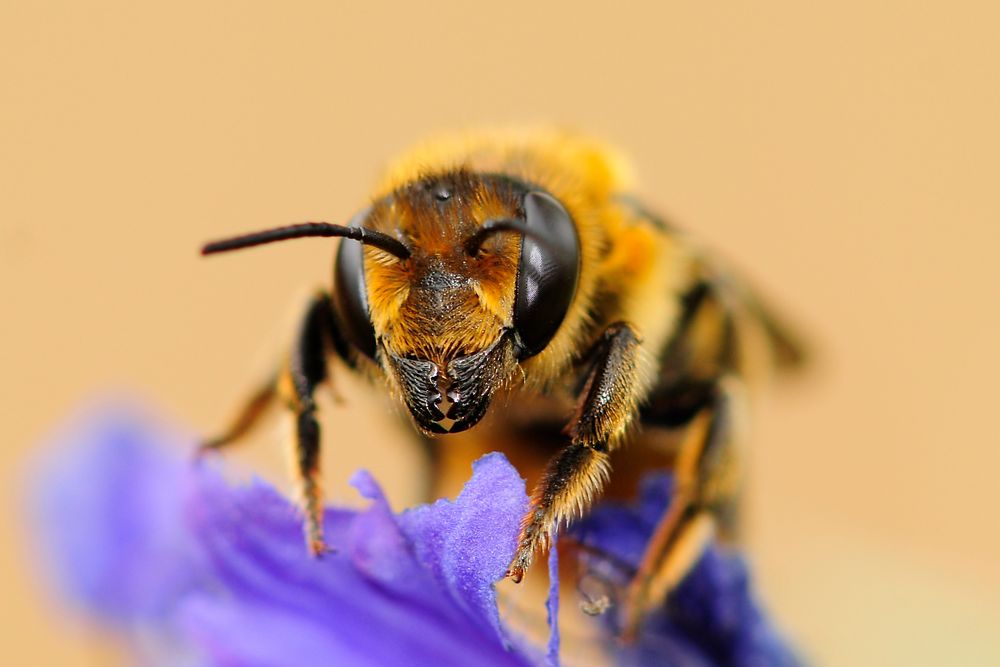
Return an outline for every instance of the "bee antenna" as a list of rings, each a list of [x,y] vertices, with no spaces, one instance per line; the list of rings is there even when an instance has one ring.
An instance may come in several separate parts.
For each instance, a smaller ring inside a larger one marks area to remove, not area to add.
[[[402,260],[409,258],[411,254],[410,249],[400,241],[384,233],[358,226],[345,226],[320,222],[309,222],[300,224],[285,226],[216,241],[206,244],[201,250],[202,256],[261,245],[273,242],[306,237],[345,237],[376,247]]]
[[[535,230],[528,227],[525,222],[515,219],[504,218],[487,220],[465,241],[464,248],[469,255],[474,256],[488,237],[500,232],[514,232],[531,237],[543,243],[547,243],[548,239]]]

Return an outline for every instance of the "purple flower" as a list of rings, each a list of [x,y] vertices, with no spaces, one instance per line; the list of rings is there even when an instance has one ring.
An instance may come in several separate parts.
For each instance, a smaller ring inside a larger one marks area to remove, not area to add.
[[[714,547],[708,550],[691,572],[671,594],[664,606],[645,619],[642,633],[634,645],[621,647],[617,656],[620,664],[639,666],[658,664],[696,667],[720,665],[744,667],[794,667],[802,664],[770,623],[753,597],[746,565],[738,554]],[[601,554],[598,558],[588,558],[585,569],[621,590],[640,562],[646,544],[669,502],[673,485],[672,478],[664,474],[650,474],[643,480],[638,501],[630,506],[604,502],[571,529],[571,533],[578,542]],[[616,616],[610,613],[605,619],[613,633],[616,629]]]
[[[292,503],[262,482],[232,487],[210,466],[187,461],[181,444],[188,440],[132,408],[117,406],[91,411],[57,436],[49,458],[36,477],[35,520],[48,573],[71,601],[120,632],[144,664],[183,665],[537,665],[558,663],[559,635],[554,631],[547,647],[536,646],[506,628],[498,615],[494,583],[501,579],[513,553],[518,524],[528,504],[523,481],[501,454],[480,458],[461,496],[393,514],[378,484],[363,471],[352,482],[369,503],[364,510],[328,509],[326,528],[337,553],[316,561],[302,545],[300,515]],[[636,644],[616,653],[621,664],[710,665],[797,665],[750,597],[746,569],[738,557],[711,550],[664,608],[649,618]],[[646,483],[641,503],[634,508],[605,505],[574,529],[578,539],[633,565],[669,495],[669,480],[657,476]],[[553,618],[559,602],[554,587],[547,607]]]

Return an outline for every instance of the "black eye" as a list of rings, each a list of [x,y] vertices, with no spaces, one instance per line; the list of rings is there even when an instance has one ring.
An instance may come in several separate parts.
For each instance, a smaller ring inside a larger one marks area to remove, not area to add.
[[[527,226],[545,240],[526,235],[522,239],[514,312],[514,323],[522,345],[521,359],[536,355],[548,344],[562,322],[575,294],[579,272],[580,248],[576,228],[566,209],[554,198],[544,192],[532,191],[525,195],[523,204]]]
[[[364,272],[364,245],[360,242],[346,238],[341,241],[335,263],[334,290],[334,303],[344,334],[348,341],[370,358],[375,359],[376,347],[375,333],[370,318]],[[367,211],[354,218],[362,221]]]

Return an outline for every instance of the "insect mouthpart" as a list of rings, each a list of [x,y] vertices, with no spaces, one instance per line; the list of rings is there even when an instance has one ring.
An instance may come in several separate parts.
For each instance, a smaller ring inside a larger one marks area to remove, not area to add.
[[[404,401],[419,427],[427,432],[436,434],[457,433],[475,426],[485,415],[495,390],[510,376],[516,366],[512,333],[504,332],[493,344],[481,351],[452,359],[444,372],[433,361],[401,357],[390,352],[386,356],[402,391]]]
[[[442,432],[453,432],[453,427],[458,423],[449,416],[453,408],[460,397],[455,393],[449,391],[451,382],[447,375],[439,373],[436,379],[439,392],[441,397],[437,407],[444,414],[443,418],[437,420],[436,424],[441,427]],[[468,426],[454,431],[465,430]]]

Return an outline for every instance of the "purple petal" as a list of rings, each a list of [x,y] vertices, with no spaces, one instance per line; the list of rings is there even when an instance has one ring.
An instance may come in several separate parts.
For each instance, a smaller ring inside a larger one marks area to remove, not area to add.
[[[179,510],[180,489],[184,486],[184,469],[168,443],[184,442],[133,407],[115,401],[77,417],[43,449],[42,473],[31,503],[43,561],[66,595],[106,621],[120,623],[164,614],[175,597],[197,585],[199,571]]]
[[[513,556],[520,520],[529,507],[523,479],[501,454],[489,454],[473,464],[473,477],[454,502],[442,499],[429,506],[421,506],[405,512],[400,516],[400,525],[415,546],[415,554],[422,567],[429,570],[454,602],[474,614],[487,619],[501,641],[507,641],[501,626],[496,604],[495,582],[503,578]]]
[[[516,522],[507,528],[512,511],[526,503],[521,479],[503,457],[489,457],[477,463],[473,479],[455,502],[442,501],[395,516],[381,491],[367,473],[358,474],[353,482],[373,503],[363,512],[328,511],[325,528],[337,552],[318,560],[308,557],[301,536],[301,520],[296,510],[283,498],[264,485],[234,490],[206,470],[187,504],[191,527],[205,551],[212,578],[225,588],[226,596],[203,596],[184,609],[184,623],[200,646],[220,664],[288,665],[337,664],[418,664],[463,665],[471,654],[482,665],[530,665],[525,655],[507,650],[502,642],[493,584],[512,555]],[[486,525],[502,527],[491,532],[467,534]],[[281,628],[281,642],[275,642],[274,628]]]
[[[558,621],[559,605],[559,563],[557,546],[554,544],[549,554],[548,570],[550,585],[548,599],[546,605],[548,622],[550,629],[550,637],[547,649],[546,660],[548,667],[559,667],[560,662],[559,657],[560,641]]]
[[[497,611],[494,583],[502,578],[512,555],[520,521],[528,505],[523,481],[502,455],[489,455],[474,464],[474,475],[457,499],[393,514],[378,484],[365,472],[352,481],[370,504],[362,511],[331,509],[325,513],[326,533],[337,552],[319,560],[309,557],[303,542],[300,511],[288,500],[261,482],[233,488],[209,465],[196,465],[168,451],[186,439],[154,424],[142,411],[113,404],[76,421],[56,439],[59,449],[40,472],[35,517],[48,565],[68,595],[100,618],[114,623],[131,639],[143,663],[238,665],[500,665],[559,664],[557,552],[550,552],[549,646],[535,648],[503,627]],[[616,654],[622,665],[798,665],[753,599],[744,562],[734,555],[711,549],[665,605],[647,619],[638,643]],[[635,507],[602,505],[573,530],[578,539],[609,555],[589,562],[598,578],[622,584],[624,572],[633,569],[670,497],[670,479],[659,475],[648,480]]]
[[[718,546],[712,546],[668,599],[667,604],[647,617],[636,644],[620,649],[618,657],[622,665],[658,664],[693,666],[725,665],[735,667],[794,667],[802,664],[767,619],[751,591],[747,569],[741,557]],[[638,566],[647,542],[669,503],[673,482],[669,475],[649,475],[642,483],[638,501],[630,506],[608,503],[601,505],[574,527],[572,532],[579,541],[603,556],[585,558],[585,565],[595,577],[621,589]],[[618,619],[612,614],[607,619],[613,632]]]

